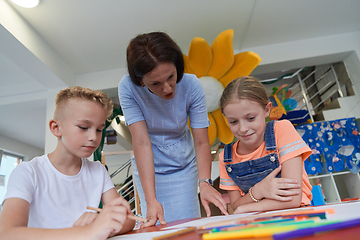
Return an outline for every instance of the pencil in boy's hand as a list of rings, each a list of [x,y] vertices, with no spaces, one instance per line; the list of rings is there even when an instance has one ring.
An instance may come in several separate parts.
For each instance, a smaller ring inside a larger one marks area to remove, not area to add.
[[[138,221],[143,222],[147,222],[148,220],[144,218],[139,217],[131,215],[130,213],[128,216],[127,214],[127,218]],[[88,206],[87,209],[99,212],[101,212],[102,209],[98,208],[96,208]]]

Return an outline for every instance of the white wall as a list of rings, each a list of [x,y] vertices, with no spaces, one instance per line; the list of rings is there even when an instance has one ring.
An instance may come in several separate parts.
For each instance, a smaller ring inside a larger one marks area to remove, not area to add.
[[[31,160],[33,158],[44,154],[44,149],[40,149],[30,145],[7,137],[0,134],[0,149],[3,150],[8,151],[15,154],[23,156],[25,161]]]
[[[287,69],[292,69],[297,67],[301,68],[302,67],[326,64],[346,60],[354,51],[358,58],[360,55],[360,32],[355,32],[351,33],[348,33],[315,38],[295,41],[263,46],[251,48],[252,49],[241,49],[241,52],[246,51],[252,51],[258,54],[262,59],[261,64],[252,72],[255,74],[277,71]],[[356,68],[360,67],[358,64]]]
[[[359,47],[350,53],[350,54],[344,61],[345,66],[348,72],[348,74],[353,83],[355,87],[354,89],[357,96],[360,96],[360,50],[360,46],[358,46]],[[360,45],[360,32],[358,35],[358,44]]]
[[[22,59],[18,52],[13,50],[10,46],[7,46],[9,53],[8,55],[10,59],[17,58],[14,62],[21,65],[23,68],[28,70],[30,74],[36,75],[37,80],[41,82],[44,86],[55,87],[64,86],[64,83],[69,86],[73,86],[75,83],[75,75],[72,71],[58,55],[37,32],[33,29],[31,25],[27,22],[5,1],[0,1],[0,24],[5,27],[7,31],[17,38],[19,42],[36,56],[35,60],[30,62],[26,57]],[[34,64],[42,69],[42,74],[39,74],[34,70],[25,65],[34,65]],[[39,66],[45,64],[48,69]]]

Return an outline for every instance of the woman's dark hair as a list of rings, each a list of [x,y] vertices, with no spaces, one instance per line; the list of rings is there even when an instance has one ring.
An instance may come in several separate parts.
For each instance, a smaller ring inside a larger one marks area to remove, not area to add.
[[[150,33],[140,34],[131,40],[127,48],[127,61],[128,71],[131,79],[134,84],[140,86],[139,80],[142,80],[144,75],[149,72],[156,68],[160,63],[172,63],[175,65],[177,72],[177,83],[182,79],[184,71],[184,62],[182,53],[178,45],[166,33],[162,32],[152,32]]]

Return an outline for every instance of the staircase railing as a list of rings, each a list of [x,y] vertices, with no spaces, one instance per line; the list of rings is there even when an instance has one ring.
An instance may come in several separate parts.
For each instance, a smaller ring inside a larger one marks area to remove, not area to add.
[[[129,160],[121,166],[111,174],[110,175],[111,178],[115,177],[115,176],[126,168],[130,166],[131,164],[131,159]]]
[[[343,97],[344,94],[341,88],[342,87],[334,67],[334,64],[324,65],[324,66],[328,67],[323,74],[315,79],[315,74],[319,69],[316,67],[307,67],[301,68],[296,71],[292,74],[284,77],[281,80],[297,78],[297,81],[291,81],[292,85],[288,88],[293,91],[291,98],[295,99],[298,103],[297,110],[306,109],[310,118],[313,123],[314,121],[314,115],[322,110],[321,105],[323,108],[326,101],[327,103],[329,98],[333,98],[337,94],[338,97]],[[278,79],[267,79],[265,80],[261,80],[261,82],[272,82]],[[314,68],[315,69],[308,74],[303,73],[308,69]],[[334,82],[328,80],[329,78],[334,79]],[[300,118],[306,117],[305,115]],[[308,81],[311,79],[312,82]],[[333,76],[328,76],[331,74]],[[315,101],[316,97],[318,99]]]
[[[127,200],[131,207],[132,212],[136,215],[136,209],[135,192],[135,188],[133,182],[132,176],[127,176],[127,173],[126,175],[127,177],[125,181],[115,185],[115,188],[119,194]],[[131,159],[127,161],[112,173],[110,175],[111,178],[113,178],[117,175],[125,170],[128,170],[131,165]],[[108,155],[117,155],[121,152],[110,152],[106,153],[102,152],[103,156]]]

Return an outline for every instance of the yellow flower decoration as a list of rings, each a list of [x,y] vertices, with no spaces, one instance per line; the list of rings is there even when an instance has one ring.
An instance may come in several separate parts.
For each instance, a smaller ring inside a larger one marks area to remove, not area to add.
[[[185,73],[195,74],[200,80],[204,89],[205,93],[208,116],[210,121],[210,125],[208,129],[210,145],[213,145],[216,139],[225,144],[228,144],[232,142],[234,137],[225,118],[219,108],[219,100],[224,89],[233,79],[243,76],[248,76],[259,63],[260,63],[261,59],[258,55],[252,52],[244,52],[234,55],[232,42],[233,38],[233,30],[229,29],[219,34],[210,47],[204,38],[196,37],[191,41],[188,56],[184,55],[185,69]]]

